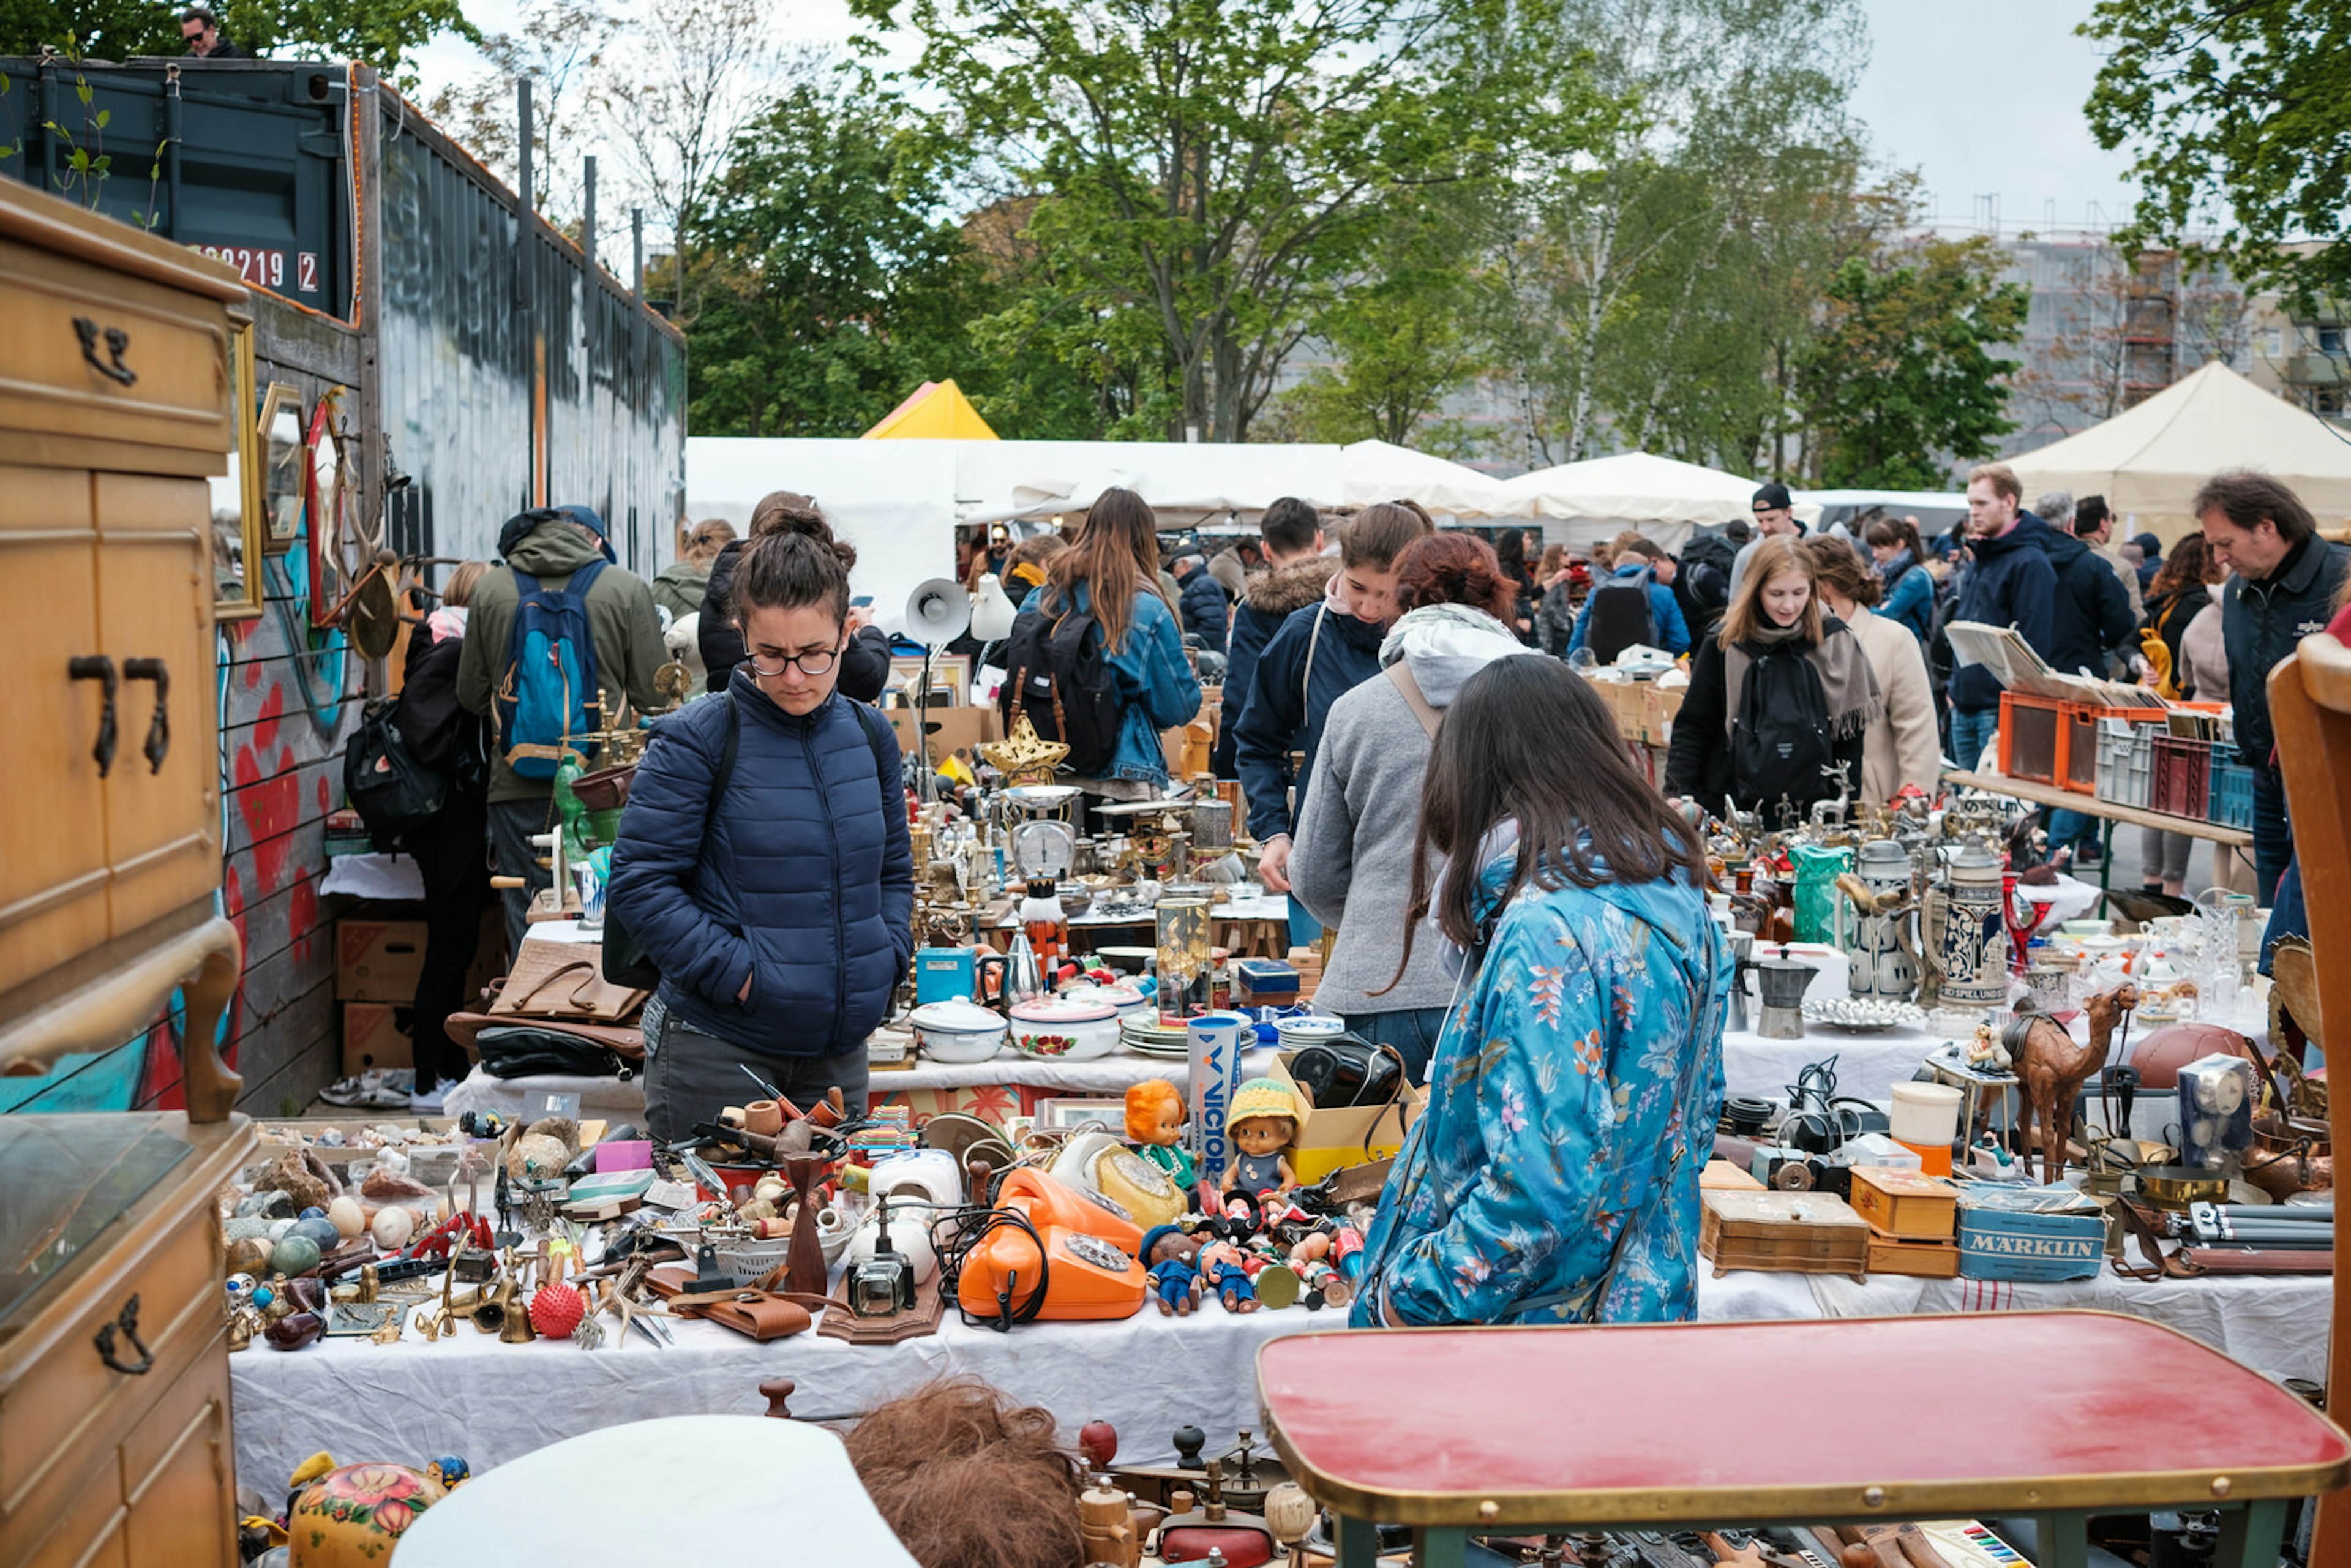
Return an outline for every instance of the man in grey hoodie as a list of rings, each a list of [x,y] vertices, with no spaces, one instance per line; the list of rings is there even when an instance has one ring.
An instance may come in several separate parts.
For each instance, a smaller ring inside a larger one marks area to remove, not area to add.
[[[601,519],[585,507],[524,512],[507,523],[498,544],[506,563],[485,575],[474,589],[456,678],[456,699],[468,711],[493,718],[494,696],[509,672],[511,635],[522,593],[515,572],[529,573],[544,587],[561,590],[580,569],[601,555],[611,559]],[[585,598],[599,686],[638,714],[663,703],[653,678],[666,656],[653,592],[643,580],[618,566],[607,566],[588,588]],[[531,896],[552,884],[552,871],[541,865],[528,838],[553,827],[552,781],[520,779],[495,746],[488,788],[488,835],[496,872],[523,878],[526,887],[503,892],[511,950],[519,952]]]
[[[1423,1081],[1455,991],[1443,942],[1420,941],[1404,975],[1404,913],[1409,906],[1415,833],[1432,737],[1396,672],[1401,668],[1436,721],[1475,674],[1498,658],[1540,653],[1524,645],[1489,612],[1466,603],[1437,602],[1412,609],[1394,624],[1378,651],[1384,675],[1363,682],[1332,702],[1287,870],[1294,897],[1336,936],[1314,999],[1322,1010],[1338,1012],[1363,1039],[1396,1048],[1416,1084]],[[1408,549],[1399,562],[1399,579],[1410,582],[1414,551],[1479,542],[1458,534],[1435,536]]]

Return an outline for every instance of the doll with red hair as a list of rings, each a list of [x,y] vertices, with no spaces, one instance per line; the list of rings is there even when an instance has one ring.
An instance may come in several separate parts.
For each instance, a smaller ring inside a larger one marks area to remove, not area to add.
[[[1195,1159],[1182,1145],[1182,1131],[1187,1113],[1181,1093],[1170,1081],[1152,1078],[1129,1087],[1124,1095],[1125,1130],[1127,1138],[1136,1144],[1143,1157],[1165,1171],[1180,1190],[1189,1191],[1196,1178]]]

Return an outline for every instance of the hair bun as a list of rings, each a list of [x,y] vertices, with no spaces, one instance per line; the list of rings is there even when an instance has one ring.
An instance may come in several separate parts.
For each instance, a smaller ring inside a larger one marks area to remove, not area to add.
[[[836,538],[829,523],[812,498],[793,492],[777,491],[763,497],[755,509],[747,529],[752,539],[778,535],[797,535],[830,548],[844,572],[853,569],[858,556],[854,547]]]

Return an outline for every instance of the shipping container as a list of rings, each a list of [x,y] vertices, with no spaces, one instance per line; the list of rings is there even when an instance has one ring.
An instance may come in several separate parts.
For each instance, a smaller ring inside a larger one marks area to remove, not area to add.
[[[251,284],[351,329],[360,340],[360,375],[345,408],[360,443],[359,514],[402,555],[491,558],[503,519],[535,504],[586,504],[606,518],[621,563],[648,577],[671,556],[684,497],[684,341],[676,329],[556,231],[368,68],[307,62],[136,59],[121,64],[0,57],[0,170],[231,262]],[[75,151],[109,160],[102,179],[76,172]]]

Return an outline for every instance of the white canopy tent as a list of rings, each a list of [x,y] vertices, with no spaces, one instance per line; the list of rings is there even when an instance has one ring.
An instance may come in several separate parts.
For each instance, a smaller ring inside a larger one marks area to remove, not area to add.
[[[741,528],[760,497],[778,487],[810,494],[860,552],[853,591],[873,596],[877,622],[890,631],[902,627],[906,597],[922,580],[953,573],[955,528],[999,521],[1046,522],[1085,510],[1106,488],[1133,487],[1152,503],[1165,527],[1190,527],[1238,518],[1248,525],[1278,497],[1293,495],[1324,510],[1353,509],[1378,500],[1411,497],[1442,517],[1479,520],[1509,505],[1503,485],[1470,468],[1383,442],[1321,444],[696,438],[687,442],[687,512],[692,518],[723,517]]]
[[[2308,413],[2268,393],[2217,361],[2144,402],[2085,431],[2011,460],[2028,498],[2054,487],[2105,496],[2122,538],[2150,530],[2168,544],[2199,526],[2189,508],[2196,489],[2216,473],[2236,468],[2257,468],[2288,484],[2327,527],[2351,517],[2351,437]]]
[[[1587,548],[1630,528],[1671,550],[1680,549],[1695,527],[1750,517],[1756,480],[1646,453],[1635,452],[1541,469],[1508,481],[1501,486],[1510,510],[1499,515],[1541,518],[1546,541]],[[1793,509],[1799,518],[1810,524],[1820,517],[1819,506],[1799,500]]]

